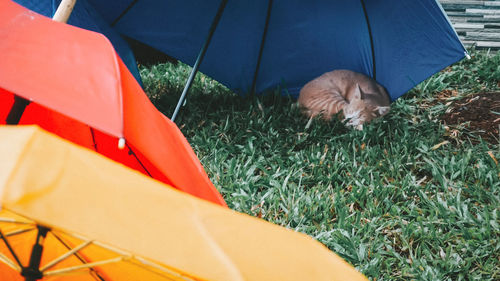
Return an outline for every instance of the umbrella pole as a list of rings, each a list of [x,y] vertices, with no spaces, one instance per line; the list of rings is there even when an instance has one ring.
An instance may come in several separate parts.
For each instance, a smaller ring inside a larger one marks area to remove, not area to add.
[[[225,7],[227,3],[227,0],[222,0],[220,4],[216,15],[213,21],[209,30],[209,33],[201,50],[197,58],[189,77],[179,100],[172,116],[171,120],[174,122],[180,108],[183,103],[190,88],[193,82],[195,76],[197,72],[210,43],[211,39],[216,28],[223,13]]]
[[[19,96],[14,96],[14,103],[6,119],[6,124],[11,125],[17,125],[19,122],[26,108],[30,103],[30,101],[26,99]],[[62,0],[55,13],[52,19],[55,21],[66,23],[70,16],[74,6],[77,0]]]
[[[43,243],[49,229],[45,227],[38,225],[38,232],[35,244],[33,246],[28,267],[23,268],[21,275],[25,277],[25,281],[35,281],[43,278],[43,274],[39,268],[41,260],[43,249]]]
[[[77,0],[62,0],[57,9],[52,19],[55,21],[66,23],[68,20],[76,3]]]

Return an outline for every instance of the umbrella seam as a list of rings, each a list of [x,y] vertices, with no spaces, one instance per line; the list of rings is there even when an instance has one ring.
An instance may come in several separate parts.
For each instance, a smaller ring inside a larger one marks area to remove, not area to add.
[[[172,278],[180,278],[186,281],[194,281],[194,279],[189,277],[188,274],[180,273],[174,270],[182,271],[178,269],[170,269],[167,267],[158,263],[148,261],[144,258],[139,256],[134,255],[131,259],[123,261],[139,267],[145,270],[158,275],[164,278],[175,281],[176,280]],[[153,268],[162,272],[161,274],[157,272],[148,267],[148,266]]]
[[[28,151],[32,148],[35,138],[35,134],[39,133],[38,132],[37,130],[32,129],[32,131],[29,138],[23,146],[23,148],[20,154],[20,157],[17,157],[17,160],[15,164],[11,166],[12,168],[10,172],[8,174],[7,178],[3,187],[1,190],[1,195],[0,193],[1,198],[4,198],[5,188],[5,186],[9,186],[11,181],[12,181],[13,174],[18,170],[25,158]],[[3,205],[0,201],[0,211],[3,207]],[[31,128],[35,128],[35,126],[30,126]],[[37,124],[36,127],[38,127]]]
[[[114,19],[110,26],[113,27],[127,14],[138,1],[139,0],[134,0],[126,7],[118,17]]]
[[[372,77],[375,81],[376,79],[376,63],[374,45],[373,36],[371,27],[367,10],[365,4],[364,0],[360,0],[365,18],[366,23],[369,37],[370,41],[371,52],[372,58]]]
[[[111,57],[113,61],[113,65],[114,65],[113,69],[117,78],[116,81],[118,94],[119,96],[118,102],[120,123],[120,133],[119,138],[124,138],[124,121],[123,98],[123,94],[122,79],[121,75],[120,66],[118,62],[118,56],[114,50],[113,46],[107,37],[99,33],[98,34],[98,35],[103,37],[112,51]]]
[[[256,90],[256,85],[258,77],[258,74],[260,70],[260,67],[263,53],[267,35],[272,10],[273,0],[268,0],[268,8],[267,8],[265,24],[264,29],[262,36],[261,43],[259,48],[259,52],[257,62],[256,68],[255,70],[251,88],[251,94],[255,94]]]
[[[213,238],[209,231],[206,228],[204,223],[197,216],[193,216],[192,222],[197,226],[199,231],[205,239],[209,247],[213,250],[214,256],[218,258],[219,262],[230,268],[231,277],[236,278],[235,281],[244,281],[245,279],[244,274],[241,272],[236,264],[217,241],[217,240]],[[193,209],[193,212],[200,213],[196,205],[192,205]]]
[[[2,85],[1,87],[14,95],[24,98],[28,100],[32,103],[37,103],[37,104],[52,110],[70,118],[86,124],[78,118],[72,117],[68,114],[56,109],[48,102],[39,101],[35,98],[33,98],[33,94],[28,93],[24,92],[20,93],[15,85],[9,85],[12,83],[7,83],[7,85]],[[114,69],[115,73],[119,68],[116,56],[118,56],[114,50],[114,48],[108,38],[100,33],[94,32],[98,36],[102,36],[105,40],[112,51],[113,52],[112,57],[113,57]],[[18,13],[13,21],[12,25],[21,17],[27,14],[31,17],[39,19],[45,19],[46,17],[29,10]],[[121,74],[118,70],[118,88],[120,95],[119,113],[121,118],[123,119],[123,109],[122,94],[121,78]],[[103,128],[98,124],[92,124],[92,126],[102,131],[107,132],[112,135],[114,135],[113,130],[108,130],[107,128]],[[120,135],[116,137],[123,137],[124,127],[123,120],[121,122]],[[48,19],[52,21],[49,17]]]
[[[464,53],[468,55],[469,53],[466,49],[464,45],[457,32],[453,26],[447,14],[438,0],[435,0],[436,5],[438,6],[447,22],[449,26],[453,31],[456,37],[460,43],[464,52]]]

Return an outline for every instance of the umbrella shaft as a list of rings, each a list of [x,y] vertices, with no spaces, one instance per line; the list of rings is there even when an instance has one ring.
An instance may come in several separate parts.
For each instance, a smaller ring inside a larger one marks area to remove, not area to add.
[[[31,258],[30,256],[29,266],[22,269],[22,274],[25,278],[25,281],[35,281],[41,279],[43,276],[39,269],[40,264],[43,250],[43,243],[49,229],[42,226],[38,226],[38,232],[37,236],[36,241],[32,249]]]
[[[209,30],[209,33],[201,50],[194,65],[190,75],[172,116],[171,120],[174,122],[177,115],[193,82],[195,76],[202,61],[206,51],[210,43],[212,37],[219,22],[220,18],[221,18],[225,7],[227,3],[227,0],[222,0],[220,4],[216,15],[213,21]]]

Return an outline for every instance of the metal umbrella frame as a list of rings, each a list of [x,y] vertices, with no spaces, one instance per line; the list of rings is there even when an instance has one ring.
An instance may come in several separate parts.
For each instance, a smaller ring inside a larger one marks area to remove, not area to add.
[[[0,262],[6,265],[26,279],[24,281],[34,281],[39,280],[45,277],[64,276],[71,276],[75,274],[81,274],[86,272],[92,278],[98,281],[103,281],[107,280],[105,274],[101,273],[95,268],[117,263],[124,262],[133,264],[157,275],[162,275],[165,280],[172,280],[195,281],[195,279],[171,269],[153,261],[146,259],[110,245],[103,243],[75,233],[71,233],[41,225],[6,210],[0,211],[0,224],[23,226],[22,228],[8,233],[3,233],[0,226],[0,238],[4,243],[12,257],[12,259],[0,252]],[[32,249],[28,265],[23,265],[14,247],[9,241],[13,237],[36,231],[37,231],[36,237]],[[42,266],[40,266],[45,243],[50,244],[59,243],[66,251],[48,262]],[[98,247],[116,257],[95,261],[91,261],[84,255],[80,253],[90,247]],[[70,259],[77,260],[81,263],[79,265],[56,267]],[[48,235],[52,236],[56,242],[49,243],[45,242]],[[73,242],[78,240],[78,244]]]

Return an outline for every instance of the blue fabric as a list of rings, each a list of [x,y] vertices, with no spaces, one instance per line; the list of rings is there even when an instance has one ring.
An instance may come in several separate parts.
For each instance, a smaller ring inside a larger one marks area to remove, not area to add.
[[[304,84],[325,72],[335,69],[349,69],[373,76],[373,59],[366,19],[361,2],[356,0],[274,0],[269,27],[256,88],[258,92],[281,85],[295,97]],[[425,79],[447,66],[463,58],[465,50],[436,0],[364,0],[373,36],[377,80],[388,89],[393,101]],[[221,0],[185,0],[181,1],[155,0],[142,0],[136,2],[128,12],[114,25],[119,32],[152,46],[193,66]],[[241,94],[247,93],[251,87],[265,21],[268,0],[243,1],[229,0],[201,67],[201,71]],[[116,19],[134,0],[119,0],[111,1],[89,0],[98,11],[102,11],[109,23]]]
[[[85,0],[78,0],[68,21],[68,24],[101,33],[107,37],[113,45],[118,54],[133,75],[140,84],[142,84],[134,55],[126,42],[105,20],[101,18],[98,12]],[[52,17],[57,9],[61,0],[13,0],[16,2],[31,10],[48,17]]]
[[[465,51],[456,34],[436,0],[364,0],[374,45],[375,65],[374,69],[370,35],[361,0],[274,0],[256,88],[258,93],[280,86],[289,94],[297,96],[301,87],[306,83],[325,72],[337,69],[348,69],[364,73],[372,77],[376,71],[376,80],[387,88],[393,101],[433,74],[464,57]],[[86,0],[101,17],[118,32],[151,46],[192,66],[207,36],[209,28],[220,4],[220,0],[185,0],[181,1],[165,0],[116,0],[112,1]],[[201,66],[201,71],[241,94],[247,94],[251,88],[266,18],[268,0],[229,0]]]

